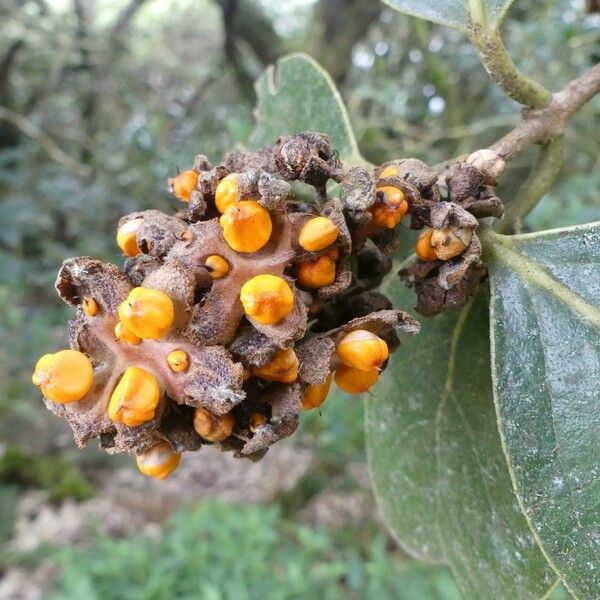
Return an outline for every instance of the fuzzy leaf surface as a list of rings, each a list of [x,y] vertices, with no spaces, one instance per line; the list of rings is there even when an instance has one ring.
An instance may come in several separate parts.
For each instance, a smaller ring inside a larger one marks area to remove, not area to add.
[[[458,313],[450,312],[431,319],[422,319],[421,333],[404,342],[394,354],[372,397],[367,402],[366,427],[369,462],[377,499],[386,520],[401,545],[415,557],[449,564],[465,599],[499,598],[540,599],[556,584],[556,577],[545,561],[521,513],[513,491],[499,437],[493,403],[489,357],[488,308],[485,293],[480,293],[476,301]],[[385,291],[397,307],[414,305],[414,294],[392,276]]]
[[[467,31],[469,23],[469,0],[382,0],[386,4],[402,13],[428,20],[443,25]],[[498,28],[511,5],[514,0],[480,0],[490,28]]]
[[[521,506],[544,552],[573,595],[582,599],[599,598],[600,579],[600,308],[600,223],[520,236],[494,236],[490,238],[491,313],[494,387],[501,434]]]
[[[329,136],[333,148],[338,151],[345,167],[368,164],[360,155],[344,103],[333,81],[324,69],[313,59],[307,55],[298,53],[286,56],[278,60],[276,65],[267,67],[255,84],[258,101],[255,111],[256,125],[250,139],[251,146],[257,149],[273,144],[280,135],[298,133],[309,130],[321,132]]]

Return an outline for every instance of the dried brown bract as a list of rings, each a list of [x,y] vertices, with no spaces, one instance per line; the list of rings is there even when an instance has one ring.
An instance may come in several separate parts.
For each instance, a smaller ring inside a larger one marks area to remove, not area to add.
[[[399,274],[408,285],[414,286],[417,296],[417,311],[426,316],[433,316],[445,310],[462,308],[475,292],[480,283],[486,279],[487,272],[481,257],[482,247],[476,232],[480,219],[489,217],[502,218],[504,211],[503,203],[495,194],[493,185],[502,172],[504,165],[502,159],[492,152],[480,151],[470,156],[467,162],[458,162],[449,169],[441,186],[437,185],[437,175],[418,161],[399,161],[382,166],[383,181],[393,180],[388,174],[395,169],[397,173],[391,173],[394,177],[403,177],[417,187],[420,195],[409,200],[411,228],[424,229],[416,244],[417,260],[409,267],[401,270]],[[415,174],[410,173],[409,165],[416,169]]]

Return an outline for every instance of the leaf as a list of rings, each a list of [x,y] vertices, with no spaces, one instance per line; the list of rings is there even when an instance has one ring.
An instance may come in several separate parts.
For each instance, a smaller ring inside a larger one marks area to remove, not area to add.
[[[309,130],[328,134],[333,148],[337,150],[346,167],[369,164],[361,157],[342,98],[333,81],[324,69],[308,55],[297,53],[279,59],[276,66],[268,66],[255,84],[258,101],[255,111],[256,127],[250,138],[251,146],[258,149],[273,144],[282,134],[294,134]]]
[[[386,4],[400,12],[440,24],[459,29],[466,32],[469,25],[469,0],[383,0]],[[475,0],[475,3],[481,3],[489,28],[498,28],[514,0]]]
[[[480,292],[478,299],[459,313],[447,313],[436,318],[422,320],[421,334],[403,344],[393,355],[374,395],[367,403],[366,426],[368,455],[377,499],[385,518],[401,545],[415,557],[448,563],[465,598],[541,598],[551,587],[556,579],[537,546],[519,509],[511,484],[497,429],[491,387],[486,297]],[[393,277],[384,290],[398,308],[414,304],[414,294]]]
[[[494,389],[501,434],[512,473],[513,482],[523,510],[548,559],[573,594],[580,598],[598,598],[600,581],[600,308],[600,223],[514,237],[493,235],[490,239],[492,298],[491,309]]]

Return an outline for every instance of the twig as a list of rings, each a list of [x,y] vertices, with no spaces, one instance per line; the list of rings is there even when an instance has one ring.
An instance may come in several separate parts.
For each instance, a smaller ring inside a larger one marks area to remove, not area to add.
[[[490,76],[506,94],[519,103],[531,108],[538,109],[549,105],[552,98],[551,92],[537,82],[529,78],[518,69],[504,45],[498,32],[489,30],[477,23],[472,23],[469,32],[470,40],[478,52],[481,62]]]
[[[552,95],[552,100],[547,107],[538,110],[524,109],[522,121],[516,127],[490,147],[507,162],[532,145],[541,143],[545,144],[538,161],[527,181],[522,186],[517,197],[509,206],[505,221],[501,226],[501,230],[505,231],[524,218],[550,188],[560,168],[560,157],[562,153],[562,135],[568,122],[581,107],[600,92],[600,63],[581,76],[571,81],[560,91]],[[446,175],[455,163],[467,159],[465,154],[439,164],[434,167],[438,173],[440,181],[444,181]],[[518,208],[522,201],[523,206]]]
[[[562,134],[567,123],[579,109],[600,91],[600,63],[581,76],[567,84],[564,89],[552,95],[552,100],[547,107],[536,110],[524,110],[523,119],[519,125],[490,147],[495,151],[507,161],[512,159],[526,148],[534,144],[547,141]]]
[[[506,231],[514,227],[519,228],[524,217],[530,213],[544,195],[549,191],[562,165],[563,143],[563,134],[566,124],[581,107],[600,91],[600,63],[581,76],[568,83],[563,90],[553,94],[550,104],[545,108],[523,112],[523,119],[518,126],[490,147],[508,162],[526,148],[537,143],[543,143],[538,160],[513,202],[508,206],[504,220],[500,227],[501,231]]]

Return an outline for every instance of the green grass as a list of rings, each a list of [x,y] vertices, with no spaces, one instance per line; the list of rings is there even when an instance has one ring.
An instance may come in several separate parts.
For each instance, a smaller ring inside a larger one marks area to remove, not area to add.
[[[368,598],[404,600],[459,600],[460,596],[449,573],[443,568],[410,563],[402,564],[387,550],[385,536],[379,532],[361,545],[351,537],[298,525],[283,519],[277,509],[253,505],[245,506],[212,502],[178,511],[167,525],[166,532],[158,541],[137,537],[121,540],[99,537],[88,550],[71,549],[54,552],[52,557],[62,567],[54,591],[45,597],[55,600],[84,598],[108,600],[234,599],[239,600],[266,598],[270,600],[307,598],[323,600]]]
[[[78,467],[66,458],[58,456],[41,456],[26,452],[15,446],[8,446],[0,457],[0,485],[8,484],[23,487],[38,487],[48,490],[50,502],[59,502],[67,498],[82,501],[92,497],[94,493],[93,486]]]

